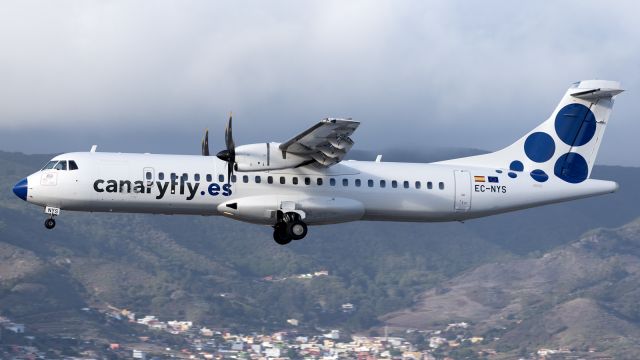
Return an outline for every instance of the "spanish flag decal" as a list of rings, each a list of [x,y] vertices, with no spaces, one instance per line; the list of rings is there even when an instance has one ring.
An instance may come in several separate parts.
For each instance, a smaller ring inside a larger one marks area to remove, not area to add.
[[[485,182],[485,176],[474,176],[474,182]]]

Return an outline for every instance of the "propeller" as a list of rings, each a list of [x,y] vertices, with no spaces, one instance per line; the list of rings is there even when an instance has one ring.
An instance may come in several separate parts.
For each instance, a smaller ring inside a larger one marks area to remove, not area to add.
[[[227,162],[227,183],[230,184],[235,164],[235,146],[232,135],[232,113],[230,115],[227,126],[225,130],[225,141],[226,149],[218,152],[216,156],[221,160]]]
[[[205,135],[202,141],[202,155],[205,156],[210,156],[208,140],[208,128],[205,132]]]

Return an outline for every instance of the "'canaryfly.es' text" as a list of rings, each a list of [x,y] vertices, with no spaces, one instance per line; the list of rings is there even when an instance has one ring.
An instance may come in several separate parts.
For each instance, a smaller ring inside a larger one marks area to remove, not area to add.
[[[147,194],[158,193],[155,197],[157,200],[164,198],[167,193],[174,194],[187,195],[185,200],[191,200],[197,195],[201,184],[197,182],[194,183],[190,182],[175,180],[167,182],[157,181],[149,181],[109,180],[97,179],[93,185],[93,189],[99,193],[105,192],[110,193],[132,193]],[[232,193],[231,184],[226,184],[210,183],[205,190],[200,191],[201,196],[209,195],[212,196],[230,196]]]

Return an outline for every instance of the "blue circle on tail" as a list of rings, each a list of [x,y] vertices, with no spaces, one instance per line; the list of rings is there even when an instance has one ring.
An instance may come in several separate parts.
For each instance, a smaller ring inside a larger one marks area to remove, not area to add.
[[[524,166],[522,162],[518,160],[515,160],[510,163],[509,169],[513,171],[522,171],[524,170]]]
[[[549,134],[542,132],[536,132],[529,135],[526,140],[524,146],[525,153],[529,159],[535,162],[541,163],[549,160],[553,155],[555,151],[555,143],[553,139]]]
[[[531,171],[530,176],[536,181],[541,182],[545,182],[547,181],[549,177],[548,176],[544,171],[540,169],[536,169],[536,170]]]
[[[581,146],[587,144],[594,136],[596,129],[596,119],[592,111],[587,107],[581,104],[574,103],[565,106],[557,113],[555,121],[555,130],[559,138],[566,144],[572,146]]]
[[[577,153],[569,152],[559,157],[554,166],[554,174],[563,180],[570,183],[580,183],[587,179],[589,170],[587,162],[584,157]]]

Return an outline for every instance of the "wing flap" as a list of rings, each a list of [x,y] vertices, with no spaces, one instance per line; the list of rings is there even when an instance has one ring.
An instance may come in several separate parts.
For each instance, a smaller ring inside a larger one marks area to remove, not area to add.
[[[329,118],[325,119],[280,145],[279,149],[284,152],[301,156],[307,156],[322,165],[326,166],[330,166],[342,160],[353,145],[353,141],[350,137],[361,123],[348,119]]]

